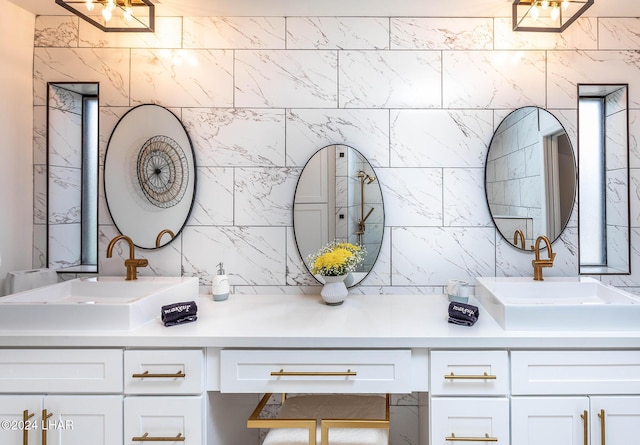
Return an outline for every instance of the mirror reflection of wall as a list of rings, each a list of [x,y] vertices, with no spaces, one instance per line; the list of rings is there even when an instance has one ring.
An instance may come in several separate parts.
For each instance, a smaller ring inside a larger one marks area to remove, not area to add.
[[[580,174],[579,191],[579,261],[580,273],[589,274],[630,274],[630,239],[628,132],[628,85],[578,85],[578,110],[579,170]]]
[[[354,284],[359,283],[371,270],[380,251],[384,225],[384,215],[381,188],[372,167],[363,155],[353,148],[343,145],[331,145],[319,150],[307,163],[299,178],[294,200],[294,232],[299,252],[303,260],[329,242],[334,240],[363,245],[367,251],[367,256],[354,274]]]
[[[47,268],[59,270],[72,271],[97,272],[98,188],[98,83],[55,83],[49,84],[47,108],[47,145],[48,149],[47,162]]]
[[[559,121],[548,111],[535,107],[524,107],[511,112],[498,127],[492,139],[488,153],[485,172],[485,190],[491,214],[498,231],[512,245],[523,250],[530,250],[538,235],[547,235],[552,241],[558,238],[568,223],[574,204],[576,185],[575,160],[569,138]]]

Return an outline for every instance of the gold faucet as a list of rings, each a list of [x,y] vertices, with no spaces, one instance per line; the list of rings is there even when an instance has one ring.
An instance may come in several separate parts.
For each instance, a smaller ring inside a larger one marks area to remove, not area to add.
[[[548,237],[543,235],[537,237],[535,244],[532,248],[535,252],[535,259],[531,261],[533,266],[534,272],[534,280],[539,281],[543,281],[542,268],[551,268],[556,255],[552,250],[551,243]],[[540,259],[540,247],[541,241],[544,241],[547,247],[548,251],[548,259]]]
[[[526,250],[524,233],[521,229],[517,229],[514,233],[514,241],[513,241],[516,247],[518,247],[518,241],[520,241],[522,245],[522,250]]]
[[[135,249],[134,245],[132,241],[128,236],[123,235],[119,235],[111,240],[107,248],[106,257],[111,259],[112,255],[113,248],[117,242],[122,239],[128,243],[130,251],[129,259],[125,260],[124,263],[127,269],[126,280],[137,280],[137,267],[144,267],[148,266],[148,259],[137,259],[134,257]]]
[[[159,248],[160,246],[161,240],[164,234],[169,234],[172,240],[175,236],[174,234],[171,230],[167,229],[162,229],[157,236],[155,246],[156,244],[156,248]]]

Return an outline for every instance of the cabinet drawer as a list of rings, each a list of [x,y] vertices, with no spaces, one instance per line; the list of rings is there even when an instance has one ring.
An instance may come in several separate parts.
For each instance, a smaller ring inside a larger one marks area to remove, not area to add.
[[[221,392],[253,393],[270,392],[361,393],[411,393],[411,350],[221,350]]]
[[[506,351],[432,351],[431,356],[431,394],[436,395],[506,395],[508,391],[508,355]]]
[[[0,393],[65,393],[69,394],[86,393],[122,393],[123,383],[122,373],[123,359],[122,349],[2,349],[0,353]]]
[[[449,445],[460,442],[474,442],[487,443],[494,442],[508,444],[510,435],[509,418],[509,399],[500,397],[501,398],[433,397],[431,401],[431,445]]]
[[[124,445],[134,445],[143,442],[168,442],[187,445],[201,445],[206,443],[204,429],[205,409],[204,396],[186,396],[182,397],[170,396],[131,396],[124,399]]]
[[[124,354],[124,394],[200,394],[204,389],[204,350],[126,350]]]
[[[540,395],[625,394],[640,394],[640,351],[513,351],[511,355],[512,387],[512,395]]]

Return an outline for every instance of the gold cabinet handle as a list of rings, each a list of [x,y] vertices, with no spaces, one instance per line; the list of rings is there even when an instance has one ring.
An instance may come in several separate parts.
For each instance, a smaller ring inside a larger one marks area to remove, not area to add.
[[[168,442],[178,441],[183,442],[187,439],[179,433],[174,437],[159,437],[149,436],[149,433],[144,433],[143,436],[138,437],[134,437],[130,440],[134,441],[138,441],[143,442],[147,441]]]
[[[148,371],[144,371],[143,373],[136,373],[132,374],[132,378],[185,378],[186,374],[180,370],[174,374],[167,373],[163,373],[153,374]]]
[[[606,445],[605,424],[605,410],[603,409],[602,408],[598,414],[599,420],[600,418],[601,434],[601,445]]]
[[[47,409],[43,409],[41,419],[42,417],[42,423],[41,444],[43,445],[47,445],[47,433],[48,429],[44,426],[47,425],[47,420],[54,415],[52,414],[54,413],[48,413]]]
[[[452,372],[449,374],[444,376],[445,379],[462,380],[496,380],[498,376],[494,375],[489,375],[486,371],[481,375],[456,375]]]
[[[445,437],[445,441],[450,441],[473,442],[498,442],[498,437],[491,437],[486,432],[484,437],[459,437],[452,433],[451,436]]]
[[[349,369],[345,372],[324,372],[318,371],[304,372],[292,371],[288,372],[281,369],[278,371],[273,371],[269,374],[272,376],[335,376],[356,376],[358,372],[352,371]]]
[[[589,445],[589,441],[588,438],[589,434],[588,417],[588,411],[584,409],[583,413],[579,416],[583,419],[584,435],[584,445]]]
[[[23,428],[23,445],[28,445],[28,433],[29,431],[26,426],[29,419],[30,419],[34,417],[35,413],[33,413],[29,414],[28,410],[24,410],[23,413],[23,424],[25,425]]]

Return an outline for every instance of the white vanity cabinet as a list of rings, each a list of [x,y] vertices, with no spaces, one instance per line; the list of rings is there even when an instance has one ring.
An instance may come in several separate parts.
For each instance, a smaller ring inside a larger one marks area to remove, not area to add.
[[[637,426],[640,420],[640,351],[513,351],[511,355],[512,375],[512,396],[511,405],[512,443],[530,445],[543,443],[549,445],[628,444],[630,438],[637,436]]]
[[[203,349],[190,350],[124,350],[124,444],[134,444],[142,442],[178,442],[187,445],[198,445],[205,444],[205,422],[206,414],[204,391],[205,366]]]
[[[466,351],[432,351],[430,359],[430,429],[431,445],[442,445],[462,441],[508,443],[510,434],[509,423],[509,364],[507,351]]]
[[[102,350],[4,349],[0,353],[0,421],[4,422],[0,431],[0,443],[31,445],[84,445],[88,444],[107,445],[122,443],[122,351],[115,349]]]

